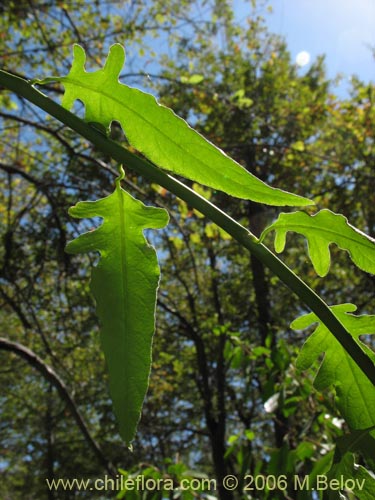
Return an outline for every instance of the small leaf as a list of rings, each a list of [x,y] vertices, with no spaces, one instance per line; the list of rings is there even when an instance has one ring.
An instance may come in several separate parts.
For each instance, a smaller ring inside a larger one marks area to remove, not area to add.
[[[182,76],[181,79],[181,83],[187,84],[194,85],[201,83],[204,79],[203,75],[195,74],[188,77]]]
[[[122,46],[116,43],[110,49],[104,68],[95,72],[87,73],[84,68],[86,56],[83,48],[78,45],[74,45],[74,58],[71,70],[66,77],[47,78],[34,83],[44,84],[53,81],[61,81],[66,89],[61,105],[70,110],[77,99],[85,104],[85,118],[87,122],[101,123],[107,130],[114,119],[120,123],[130,144],[157,166],[198,182],[212,188],[223,191],[233,196],[271,205],[305,206],[314,204],[310,200],[269,186],[253,175],[194,130],[171,110],[159,104],[153,96],[120,83],[118,79],[125,60],[125,54]]]
[[[156,294],[160,274],[155,251],[147,242],[143,234],[145,228],[162,228],[168,223],[168,214],[164,209],[148,207],[136,200],[121,188],[119,178],[114,193],[105,198],[92,202],[79,202],[68,211],[71,216],[81,218],[101,217],[105,220],[98,229],[81,235],[67,245],[66,252],[73,254],[99,250],[101,258],[98,265],[92,270],[91,289],[97,302],[97,312],[101,325],[101,340],[108,368],[110,389],[115,413],[119,423],[120,433],[125,442],[129,444],[134,436],[148,384],[151,361],[151,348],[154,325]]]
[[[297,141],[292,144],[291,143],[291,148],[294,150],[301,152],[303,152],[305,150],[305,146],[303,142],[304,141]]]
[[[325,325],[321,323],[315,314],[309,313],[298,318],[291,323],[291,328],[298,330],[306,328],[311,325],[319,322],[314,332],[305,342],[297,359],[297,369],[306,370],[325,352],[324,358],[319,368],[313,385],[320,391],[334,385],[337,395],[337,405],[341,414],[349,426],[351,430],[366,429],[375,425],[375,389],[373,385],[336,339],[329,331]],[[364,352],[375,362],[375,353],[359,340],[360,335],[375,334],[375,316],[366,315],[356,316],[348,313],[356,311],[356,306],[352,304],[343,304],[330,307],[331,309]]]
[[[250,430],[245,430],[244,433],[247,440],[251,441],[255,438],[255,434],[254,431]]]
[[[236,102],[236,104],[241,108],[245,108],[250,107],[255,103],[252,99],[245,96],[245,89],[241,89],[237,91],[232,95],[232,100]]]
[[[319,276],[324,276],[328,273],[330,265],[330,252],[329,247],[331,243],[334,243],[340,248],[348,252],[353,262],[361,269],[369,273],[375,274],[375,240],[368,236],[349,224],[347,220],[343,215],[334,213],[329,210],[325,209],[318,212],[315,216],[310,216],[303,212],[285,213],[281,213],[276,221],[265,229],[262,234],[260,240],[262,241],[269,232],[275,230],[276,234],[275,239],[275,249],[278,253],[283,251],[285,247],[287,232],[292,231],[302,234],[306,237],[308,245],[308,252],[315,270]]]

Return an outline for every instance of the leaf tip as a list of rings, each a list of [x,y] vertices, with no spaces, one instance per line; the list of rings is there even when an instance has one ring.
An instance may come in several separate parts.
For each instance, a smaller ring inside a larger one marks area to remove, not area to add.
[[[84,68],[86,61],[86,54],[84,49],[81,45],[77,44],[73,44],[73,63],[79,64],[84,70]]]
[[[108,53],[107,59],[104,66],[104,70],[111,74],[114,78],[118,79],[125,62],[125,49],[121,44],[117,43],[111,46]]]
[[[305,197],[300,197],[299,195],[299,200],[301,201],[300,206],[316,206],[316,202],[310,199]]]

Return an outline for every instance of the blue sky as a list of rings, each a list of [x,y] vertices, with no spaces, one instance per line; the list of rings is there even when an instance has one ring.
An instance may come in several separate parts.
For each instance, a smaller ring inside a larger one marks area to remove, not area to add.
[[[342,73],[348,77],[354,73],[365,81],[375,80],[375,60],[368,46],[375,48],[375,0],[271,0],[270,4],[273,8],[273,13],[266,16],[267,23],[271,31],[282,35],[286,38],[293,60],[301,50],[309,53],[313,59],[320,54],[326,54],[326,64],[329,77],[333,77],[338,73]]]

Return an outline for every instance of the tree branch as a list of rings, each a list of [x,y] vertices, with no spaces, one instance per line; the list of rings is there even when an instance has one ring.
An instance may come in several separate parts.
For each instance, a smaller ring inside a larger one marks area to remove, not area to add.
[[[35,353],[26,347],[18,343],[14,342],[0,336],[0,349],[15,353],[18,356],[26,360],[29,364],[40,372],[46,380],[48,380],[57,390],[61,397],[66,403],[80,430],[101,464],[113,477],[118,473],[112,463],[105,457],[99,445],[92,436],[75,402],[69,392],[65,384],[54,370],[48,365]]]

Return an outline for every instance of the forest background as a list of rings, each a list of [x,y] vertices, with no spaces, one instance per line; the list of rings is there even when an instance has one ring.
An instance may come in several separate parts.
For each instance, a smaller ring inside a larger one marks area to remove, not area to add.
[[[50,491],[45,478],[98,477],[119,466],[126,475],[140,472],[151,477],[180,477],[188,474],[222,478],[227,474],[306,474],[329,457],[334,439],[344,431],[336,410],[334,391],[321,394],[312,389],[313,373],[299,373],[293,364],[307,334],[291,330],[290,322],[305,311],[261,263],[238,246],[222,231],[173,195],[127,171],[127,190],[155,205],[169,208],[171,224],[153,240],[158,249],[162,273],[150,387],[132,454],[120,440],[112,411],[93,300],[89,291],[89,269],[97,257],[66,255],[64,245],[86,226],[67,216],[67,210],[79,199],[97,199],[111,193],[117,166],[86,142],[30,104],[1,91],[0,200],[0,335],[33,351],[45,367],[50,366],[64,384],[59,393],[47,372],[42,376],[33,363],[0,349],[0,498],[9,499],[93,498],[93,491]],[[293,61],[284,40],[268,31],[265,17],[272,2],[242,2],[248,15],[238,18],[232,1],[196,1],[4,1],[0,5],[0,56],[3,69],[30,79],[69,72],[73,43],[79,43],[86,49],[89,70],[101,67],[110,44],[120,42],[127,48],[127,62],[120,81],[152,92],[237,161],[266,182],[313,199],[319,207],[345,214],[355,226],[375,237],[374,116],[374,84],[353,76],[347,94],[337,93],[337,81],[328,78],[323,57],[316,58],[304,72]],[[374,276],[357,272],[344,252],[334,252],[330,275],[319,281],[308,261],[300,237],[289,237],[289,246],[282,259],[330,304],[354,301],[360,314],[374,312]],[[257,235],[278,215],[276,209],[232,199],[220,192],[201,191]],[[50,85],[46,91],[57,100],[61,94],[61,87]],[[122,130],[114,125],[111,133],[114,140],[124,140]],[[216,492],[221,499],[236,498],[229,490]],[[74,407],[82,417],[80,426],[74,416]],[[97,493],[95,498],[108,498],[112,493]]]

